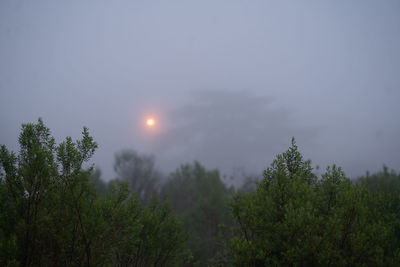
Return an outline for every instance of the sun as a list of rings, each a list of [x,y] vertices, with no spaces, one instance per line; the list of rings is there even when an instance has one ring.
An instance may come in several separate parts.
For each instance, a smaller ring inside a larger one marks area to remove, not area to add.
[[[155,122],[156,121],[152,118],[148,118],[146,121],[147,126],[150,127],[154,126]]]

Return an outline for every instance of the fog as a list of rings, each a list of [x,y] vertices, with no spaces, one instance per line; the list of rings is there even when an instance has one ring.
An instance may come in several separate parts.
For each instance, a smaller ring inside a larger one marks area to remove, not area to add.
[[[239,167],[249,173],[259,173],[270,164],[275,155],[287,149],[293,135],[305,158],[324,168],[329,164],[339,164],[349,176],[363,175],[366,170],[376,171],[384,164],[399,171],[400,163],[400,72],[400,1],[141,1],[10,1],[0,1],[0,143],[16,151],[21,123],[34,122],[41,116],[59,142],[66,136],[79,137],[82,127],[87,126],[100,147],[92,160],[101,169],[105,180],[115,177],[112,167],[115,153],[128,147],[142,153],[155,155],[158,167],[165,172],[173,170],[180,164],[197,160],[209,168],[218,168],[227,175]],[[157,128],[152,131],[145,128],[145,116],[156,116]]]

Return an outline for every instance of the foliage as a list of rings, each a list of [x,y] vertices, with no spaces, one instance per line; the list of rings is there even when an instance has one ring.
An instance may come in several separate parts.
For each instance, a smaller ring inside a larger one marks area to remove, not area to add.
[[[150,156],[142,155],[137,154],[134,150],[125,150],[115,155],[114,171],[115,170],[117,174],[117,180],[127,182],[128,186],[131,191],[136,193],[139,198],[147,204],[157,192],[157,186],[159,181],[160,175],[154,168],[154,157]]]
[[[380,193],[396,195],[400,195],[400,173],[398,173],[394,170],[389,171],[389,168],[383,164],[383,169],[380,171],[371,175],[368,171],[365,176],[359,177],[356,181],[360,183],[364,183],[368,189],[372,192],[376,193]]]
[[[119,178],[107,184],[100,179],[101,173],[92,166],[86,167],[97,147],[87,128],[83,128],[82,139],[75,141],[68,137],[58,145],[40,118],[36,124],[24,124],[19,138],[20,149],[18,154],[8,151],[4,145],[0,149],[0,266],[196,266],[214,265],[223,266],[396,266],[400,259],[400,175],[386,167],[379,173],[360,177],[355,184],[336,166],[329,167],[320,179],[314,174],[309,161],[304,161],[294,141],[289,149],[274,160],[270,168],[264,170],[264,178],[254,186],[255,177],[249,177],[241,190],[235,193],[221,182],[218,170],[207,170],[197,162],[183,165],[170,175],[160,191],[160,199],[170,201],[171,207],[157,198],[159,173],[154,169],[154,159],[128,150],[116,155],[115,168]]]
[[[165,204],[155,201],[145,209],[136,196],[131,194],[126,184],[111,185],[101,198],[97,195],[95,184],[91,181],[92,167],[84,169],[82,165],[91,158],[97,146],[85,127],[82,133],[82,139],[74,142],[69,136],[57,146],[48,129],[40,118],[37,124],[24,124],[19,138],[20,148],[18,156],[7,150],[5,146],[0,147],[0,266],[102,266],[117,265],[121,266],[174,265],[178,264],[186,251],[184,247],[185,235],[177,218]]]
[[[107,192],[108,188],[108,187],[107,183],[102,180],[101,175],[101,170],[98,168],[96,168],[91,174],[89,178],[89,180],[93,183],[97,193],[102,196]]]
[[[218,170],[208,171],[196,161],[192,164],[183,165],[174,172],[170,174],[169,178],[162,188],[161,197],[169,201],[182,220],[185,228],[188,232],[190,236],[188,245],[193,254],[193,259],[192,264],[201,265],[205,265],[219,250],[219,246],[217,242],[219,227],[221,224],[231,226],[231,218],[229,214],[229,210],[225,203],[231,193],[220,179]]]
[[[387,224],[391,226],[394,230],[394,240],[391,246],[395,248],[399,251],[400,245],[400,173],[398,173],[394,170],[389,171],[388,167],[384,165],[382,170],[371,175],[368,171],[365,176],[362,176],[356,179],[356,183],[362,184],[368,188],[370,192],[372,192],[378,201],[375,208],[381,211],[382,215],[386,218]]]
[[[143,210],[139,222],[142,227],[139,237],[139,241],[136,245],[135,252],[136,256],[137,266],[154,266],[177,265],[184,259],[190,257],[190,251],[184,248],[183,244],[186,240],[186,235],[183,231],[181,223],[176,216],[172,215],[170,207],[166,204],[161,204],[157,198],[153,198],[151,202]]]
[[[238,192],[231,202],[231,207],[234,217],[239,225],[229,245],[226,257],[228,263],[237,266],[333,266],[356,265],[381,266],[394,265],[397,254],[391,246],[393,230],[380,215],[380,211],[376,209],[377,201],[368,191],[365,187],[353,184],[336,165],[328,169],[319,181],[313,173],[309,163],[303,160],[293,139],[292,146],[284,153],[278,156],[264,173],[264,178],[259,184],[255,193]]]

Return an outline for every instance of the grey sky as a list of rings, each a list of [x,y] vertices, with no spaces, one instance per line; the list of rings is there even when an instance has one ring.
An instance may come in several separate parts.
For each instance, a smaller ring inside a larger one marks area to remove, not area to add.
[[[59,141],[67,135],[78,137],[83,125],[88,127],[100,146],[93,160],[102,168],[106,180],[113,177],[112,166],[114,153],[124,148],[133,148],[142,153],[156,153],[158,165],[168,171],[178,164],[197,159],[210,167],[220,166],[225,170],[242,164],[247,170],[257,172],[270,163],[273,155],[286,149],[292,136],[296,137],[299,146],[305,157],[324,167],[328,164],[337,163],[350,175],[362,174],[367,169],[375,171],[384,163],[398,170],[400,165],[400,48],[400,1],[110,1],[4,1],[0,1],[0,142],[15,150],[21,123],[34,122],[40,115]],[[144,115],[154,112],[163,118],[163,131],[150,137],[141,130]]]

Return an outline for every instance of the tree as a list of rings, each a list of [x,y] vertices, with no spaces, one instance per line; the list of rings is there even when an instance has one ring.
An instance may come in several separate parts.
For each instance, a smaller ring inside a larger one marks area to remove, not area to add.
[[[117,174],[117,180],[127,182],[129,189],[137,195],[144,203],[148,203],[151,199],[157,192],[157,183],[159,182],[160,174],[155,170],[154,163],[154,156],[139,155],[135,151],[131,150],[125,150],[115,155],[114,171],[115,170]]]
[[[391,245],[393,251],[400,252],[400,173],[398,173],[394,170],[389,171],[388,167],[384,165],[382,170],[376,173],[370,174],[368,171],[365,176],[358,177],[355,182],[359,184],[364,184],[374,196],[378,200],[372,208],[380,210],[388,225],[392,226],[394,230],[393,236],[395,239]]]
[[[17,216],[13,218],[15,238],[17,240],[19,249],[17,257],[19,262],[24,266],[40,264],[41,260],[40,253],[44,248],[39,241],[46,234],[45,227],[47,223],[47,211],[48,201],[54,187],[57,174],[57,166],[54,159],[55,155],[55,141],[50,135],[50,130],[44,126],[43,122],[40,118],[37,124],[26,124],[22,126],[22,131],[19,137],[20,151],[18,158],[15,154],[8,151],[5,146],[1,146],[0,160],[4,173],[4,179],[7,190],[10,197],[11,205],[15,206]]]
[[[90,180],[94,166],[84,168],[83,164],[91,158],[97,146],[88,132],[87,128],[83,128],[82,139],[74,141],[69,136],[58,146],[40,118],[37,124],[24,124],[19,139],[20,151],[18,156],[8,150],[3,145],[0,150],[0,266],[91,266],[108,265],[141,266],[145,265],[177,265],[186,251],[184,247],[185,235],[177,217],[165,205],[155,201],[149,207],[143,208],[141,203],[134,194],[130,194],[127,184],[111,184],[109,190],[99,198],[94,184]]]
[[[139,222],[142,227],[139,236],[139,241],[135,244],[134,251],[134,266],[178,266],[187,260],[190,256],[190,250],[184,247],[187,239],[187,236],[178,217],[173,214],[168,204],[160,203],[157,198],[153,198],[149,204],[143,208],[139,221]]]
[[[1,174],[0,183],[0,266],[19,266],[18,255],[18,245],[16,232],[15,227],[16,229],[16,215],[17,209],[15,203],[13,202],[11,194],[9,194],[4,178],[4,174]]]
[[[225,202],[230,197],[230,191],[220,179],[218,170],[207,171],[198,161],[193,164],[189,164],[183,165],[170,175],[167,181],[163,186],[161,192],[161,198],[170,202],[173,208],[182,220],[184,227],[189,232],[189,238],[188,245],[193,254],[193,262],[201,266],[206,264],[220,249],[217,240],[220,225],[231,226],[231,220],[228,207]]]
[[[107,191],[107,183],[102,180],[101,175],[101,170],[98,168],[97,168],[91,173],[90,178],[90,180],[94,185],[98,194],[100,195],[104,195]]]
[[[394,170],[389,171],[389,168],[384,164],[382,170],[376,173],[372,174],[371,175],[368,171],[365,176],[358,177],[355,182],[364,183],[371,192],[376,193],[380,193],[396,195],[400,195],[400,173],[398,173]]]
[[[396,254],[386,245],[392,242],[393,229],[382,218],[378,210],[372,208],[377,201],[364,187],[352,184],[340,169],[335,166],[328,168],[322,179],[318,179],[313,173],[309,162],[303,160],[293,139],[292,144],[288,151],[276,157],[271,166],[265,171],[263,180],[259,183],[256,191],[248,193],[238,191],[230,203],[233,215],[238,225],[227,249],[226,260],[236,266],[334,266],[355,265],[382,266],[393,265],[396,261]]]

